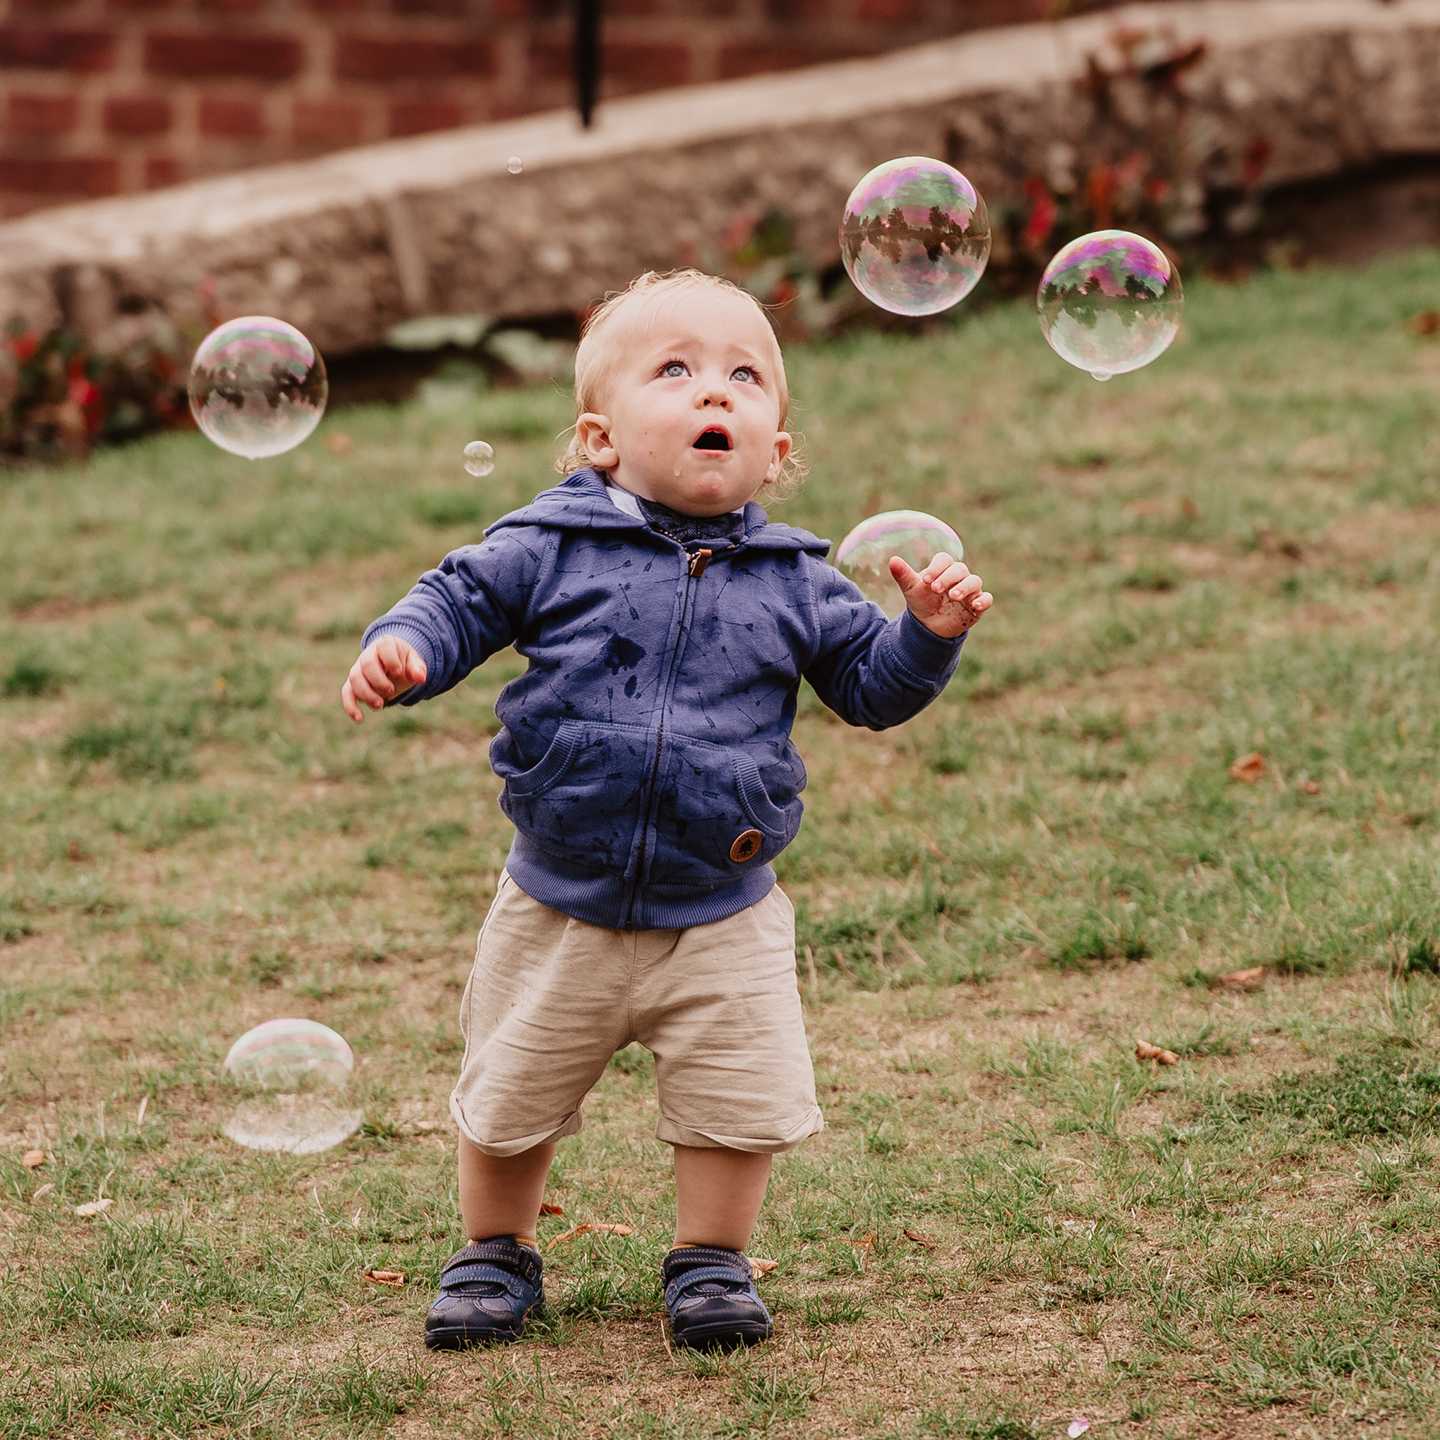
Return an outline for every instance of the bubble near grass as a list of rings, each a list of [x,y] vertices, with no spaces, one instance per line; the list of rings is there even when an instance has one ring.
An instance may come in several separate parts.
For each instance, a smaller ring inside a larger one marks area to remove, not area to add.
[[[495,467],[493,447],[485,441],[477,440],[467,444],[464,449],[464,467],[469,474],[477,478],[487,476],[493,472]]]
[[[889,572],[890,557],[900,555],[915,571],[922,571],[938,551],[948,553],[953,560],[963,560],[964,550],[959,536],[948,524],[924,512],[903,510],[878,513],[860,522],[842,540],[836,552],[835,565],[892,619],[906,609],[904,598]]]
[[[871,302],[890,312],[914,317],[938,313],[956,304],[973,290],[983,274],[990,256],[991,236],[987,207],[976,188],[961,172],[941,161],[917,155],[888,160],[867,173],[851,191],[839,229],[842,258],[852,282]]]
[[[195,351],[188,384],[190,409],[202,433],[218,447],[251,460],[276,456],[299,446],[317,428],[328,402],[328,381],[322,357],[310,340],[289,323],[267,316],[244,316],[227,322],[210,333]]]
[[[1134,232],[1105,230],[1083,235],[1064,246],[1048,263],[1037,290],[1037,305],[1044,338],[1062,359],[1102,381],[1144,367],[1159,357],[1176,338],[1183,310],[1183,291],[1178,271],[1158,246]]]
[[[222,1127],[227,1137],[249,1149],[308,1155],[334,1147],[355,1132],[363,1121],[363,1111],[348,1103],[354,1065],[353,1053],[344,1038],[325,1025],[305,1019],[279,1018],[258,1025],[234,1041],[223,1066],[229,1079],[246,1093]]]

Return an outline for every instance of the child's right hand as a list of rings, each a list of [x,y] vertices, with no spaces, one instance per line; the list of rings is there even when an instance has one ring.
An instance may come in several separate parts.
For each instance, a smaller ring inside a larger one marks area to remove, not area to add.
[[[355,661],[341,690],[341,703],[347,714],[356,723],[362,722],[361,702],[379,710],[385,703],[425,681],[427,673],[423,659],[409,644],[393,635],[383,635],[367,647]]]

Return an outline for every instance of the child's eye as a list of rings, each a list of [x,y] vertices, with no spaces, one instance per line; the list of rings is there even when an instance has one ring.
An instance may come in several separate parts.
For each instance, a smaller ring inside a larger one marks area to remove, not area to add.
[[[659,374],[667,378],[677,378],[688,373],[688,367],[683,360],[673,359],[666,362],[660,367]]]
[[[739,367],[733,372],[732,377],[743,377],[747,383],[760,383],[760,377],[759,372],[749,365]]]

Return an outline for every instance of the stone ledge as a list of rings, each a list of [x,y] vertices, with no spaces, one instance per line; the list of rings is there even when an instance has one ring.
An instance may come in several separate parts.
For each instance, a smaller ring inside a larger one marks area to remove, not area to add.
[[[1137,133],[1163,133],[1175,99],[1133,77],[1114,81],[1104,110],[1083,80],[1090,55],[1113,56],[1112,36],[1121,28],[1207,42],[1206,54],[1184,77],[1191,123],[1208,126],[1211,152],[1237,176],[1246,145],[1261,136],[1270,144],[1267,184],[1308,180],[1372,167],[1397,156],[1440,156],[1440,0],[1240,0],[1133,6],[1064,21],[984,31],[870,58],[608,102],[587,134],[567,111],[345,151],[313,161],[254,170],[131,198],[55,208],[0,225],[0,317],[46,328],[63,320],[89,336],[105,332],[120,300],[144,301],[186,326],[203,327],[200,285],[209,280],[221,313],[278,313],[334,354],[381,344],[391,325],[422,313],[475,312],[500,318],[580,309],[645,268],[671,265],[681,253],[709,254],[736,212],[778,205],[794,219],[798,243],[819,264],[836,260],[839,212],[852,185],[872,164],[901,153],[949,157],[992,197],[1045,168],[1049,149],[1083,135],[1097,157],[1135,148]],[[510,155],[524,160],[521,175],[507,173]]]

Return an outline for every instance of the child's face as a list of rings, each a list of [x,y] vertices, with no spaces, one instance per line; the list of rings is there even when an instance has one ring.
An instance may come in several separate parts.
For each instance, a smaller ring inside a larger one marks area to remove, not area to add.
[[[776,476],[791,446],[791,437],[779,429],[778,345],[763,315],[747,298],[721,290],[699,289],[668,297],[650,313],[616,329],[616,355],[603,391],[603,411],[580,415],[576,430],[594,464],[626,489],[686,514],[712,517],[740,507]]]

